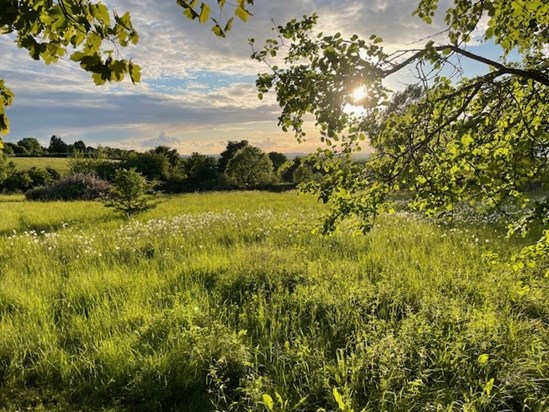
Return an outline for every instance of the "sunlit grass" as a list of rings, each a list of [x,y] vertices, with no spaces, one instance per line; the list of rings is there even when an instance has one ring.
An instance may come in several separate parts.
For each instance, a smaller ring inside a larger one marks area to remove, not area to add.
[[[341,231],[328,238],[310,234],[323,210],[311,197],[283,194],[233,192],[174,196],[148,213],[131,220],[120,218],[93,202],[57,203],[2,203],[3,224],[0,241],[0,409],[97,410],[266,411],[265,400],[273,398],[276,410],[338,410],[334,389],[354,411],[415,410],[546,410],[549,391],[549,304],[546,298],[548,280],[513,271],[505,261],[517,246],[502,240],[488,226],[479,231],[472,226],[443,227],[403,213],[382,217],[372,232],[364,237]]]
[[[54,169],[63,174],[69,172],[69,158],[36,157],[10,157],[9,160],[15,163],[15,164],[19,170],[27,170],[33,167],[39,167],[44,168],[49,167]]]

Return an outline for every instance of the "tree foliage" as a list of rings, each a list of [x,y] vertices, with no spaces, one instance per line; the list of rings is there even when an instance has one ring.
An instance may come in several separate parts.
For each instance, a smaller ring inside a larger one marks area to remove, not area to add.
[[[44,153],[44,149],[36,138],[28,137],[22,139],[17,142],[17,145],[25,149],[28,154],[38,156],[43,154]]]
[[[149,210],[155,207],[158,203],[151,194],[154,184],[146,179],[145,177],[134,169],[118,169],[115,174],[110,193],[104,200],[105,205],[127,216],[133,215],[139,213]]]
[[[51,153],[65,154],[69,152],[69,147],[60,137],[53,135],[50,140],[50,143],[48,147],[48,152]]]
[[[184,185],[186,190],[199,190],[212,189],[220,187],[220,175],[218,171],[218,163],[216,158],[204,155],[195,152],[183,162],[183,171],[185,175]]]
[[[267,154],[257,147],[245,145],[232,157],[227,166],[225,173],[228,179],[229,183],[241,188],[251,188],[271,184],[274,180],[273,165]]]
[[[286,162],[288,161],[288,159],[286,155],[282,153],[272,151],[274,152],[269,152],[268,155],[273,164],[274,170],[276,173],[282,165]]]
[[[390,53],[383,48],[381,39],[375,35],[364,41],[355,35],[345,40],[340,34],[328,35],[315,32],[316,14],[277,28],[278,38],[267,41],[263,48],[254,52],[253,57],[269,65],[270,70],[256,80],[260,95],[273,90],[282,109],[279,122],[283,130],[292,130],[300,141],[305,135],[303,127],[305,117],[312,113],[326,149],[318,152],[316,163],[328,172],[321,181],[309,186],[324,201],[332,203],[332,213],[325,230],[331,230],[338,221],[352,214],[359,216],[365,230],[369,228],[378,214],[391,208],[388,202],[392,193],[406,187],[415,195],[410,205],[429,214],[451,214],[457,204],[464,202],[503,211],[512,198],[532,219],[549,220],[547,200],[532,200],[525,191],[533,180],[545,186],[548,182],[549,129],[546,116],[549,111],[549,59],[544,48],[549,42],[549,4],[544,1],[515,1],[511,2],[456,0],[446,13],[447,41],[437,44],[430,40],[421,48]],[[405,95],[392,94],[385,84],[386,78],[408,68],[417,68],[418,84]],[[480,34],[483,41],[493,41],[501,47],[501,58],[494,60],[470,52],[466,47],[473,34]],[[485,65],[488,73],[468,78],[459,77],[459,59],[469,59]],[[371,160],[362,165],[351,160],[351,154],[361,148],[365,140],[375,150]],[[420,1],[416,14],[429,24],[438,4],[436,0]],[[362,114],[352,113],[346,108],[355,105],[351,92],[360,86],[367,86],[367,97],[360,102]],[[279,68],[268,60],[282,54],[284,65]],[[519,62],[509,61],[509,53],[514,50],[520,55]],[[487,20],[486,29],[480,23]]]
[[[230,160],[231,160],[238,151],[244,147],[249,145],[248,140],[242,140],[240,141],[228,141],[225,150],[220,154],[220,158],[218,162],[218,168],[220,173],[224,173]]]

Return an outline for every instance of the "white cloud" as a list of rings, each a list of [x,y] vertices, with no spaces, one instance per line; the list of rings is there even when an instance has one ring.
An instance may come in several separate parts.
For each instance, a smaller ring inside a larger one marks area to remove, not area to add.
[[[141,144],[142,147],[146,147],[153,148],[159,146],[165,146],[176,147],[181,145],[181,140],[177,138],[170,136],[167,131],[163,131],[155,138],[143,141]]]
[[[120,13],[130,9],[134,24],[140,35],[139,45],[119,50],[125,58],[131,58],[143,67],[142,83],[134,87],[130,82],[95,87],[89,75],[68,59],[49,66],[31,60],[26,51],[17,49],[13,42],[13,36],[0,36],[0,53],[3,65],[0,75],[16,94],[15,104],[8,111],[13,129],[7,140],[17,140],[30,134],[46,141],[53,133],[69,140],[75,136],[89,144],[104,144],[144,148],[156,143],[177,146],[182,153],[201,151],[208,153],[222,149],[227,139],[248,139],[269,150],[300,151],[313,148],[313,144],[298,147],[291,136],[280,132],[276,127],[278,108],[270,94],[265,101],[258,101],[253,76],[266,69],[249,58],[251,51],[246,39],[254,36],[259,42],[273,36],[271,19],[278,24],[316,11],[320,16],[319,28],[326,32],[342,31],[346,36],[355,33],[365,36],[375,33],[384,38],[390,47],[398,47],[438,30],[437,26],[427,27],[418,19],[409,16],[418,0],[293,0],[257,1],[252,11],[254,15],[246,25],[238,21],[227,39],[218,39],[210,32],[210,27],[189,22],[174,1],[144,0],[138,2],[127,0],[107,0],[107,4]]]

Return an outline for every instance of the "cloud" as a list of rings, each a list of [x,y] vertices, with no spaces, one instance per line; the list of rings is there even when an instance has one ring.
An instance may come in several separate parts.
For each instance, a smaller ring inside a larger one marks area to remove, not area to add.
[[[141,147],[146,147],[153,148],[159,146],[163,146],[176,147],[181,145],[181,140],[177,138],[170,136],[167,131],[161,131],[158,137],[141,142]]]
[[[210,32],[210,26],[189,22],[182,14],[182,9],[173,1],[143,0],[138,2],[130,0],[106,0],[109,6],[120,13],[131,11],[133,23],[140,34],[139,45],[120,49],[120,53],[143,66],[142,84],[135,86],[128,82],[95,87],[88,73],[83,72],[77,64],[66,59],[52,65],[33,61],[25,50],[17,49],[12,35],[0,37],[0,54],[2,58],[2,77],[16,94],[15,104],[7,110],[13,127],[7,141],[15,141],[26,136],[34,136],[46,141],[54,133],[66,139],[82,139],[89,144],[105,144],[143,148],[164,141],[190,152],[196,150],[218,150],[229,139],[246,138],[269,150],[300,151],[293,138],[277,129],[278,106],[270,93],[263,102],[258,100],[254,83],[256,74],[267,69],[249,58],[251,51],[247,39],[257,37],[259,45],[265,39],[273,36],[272,23],[283,24],[292,18],[317,11],[320,16],[319,28],[326,32],[341,31],[345,36],[356,32],[365,37],[374,32],[384,38],[389,47],[398,47],[438,30],[436,21],[433,27],[423,25],[420,19],[409,17],[418,0],[284,0],[256,2],[252,10],[254,15],[246,24],[237,21],[227,39],[218,39]]]

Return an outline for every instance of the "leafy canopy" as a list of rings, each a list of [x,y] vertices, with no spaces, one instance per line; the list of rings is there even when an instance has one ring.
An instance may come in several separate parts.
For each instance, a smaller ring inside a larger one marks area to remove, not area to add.
[[[273,164],[268,155],[259,148],[249,145],[245,145],[237,151],[235,155],[228,162],[225,173],[230,184],[234,185],[241,188],[249,188],[256,187],[273,183],[275,177],[273,169]]]
[[[278,37],[267,41],[263,48],[254,51],[254,58],[269,65],[270,70],[257,79],[259,97],[273,90],[282,109],[278,122],[284,131],[292,130],[300,141],[306,136],[303,127],[305,116],[312,114],[326,148],[317,154],[317,165],[328,172],[322,180],[309,185],[325,202],[331,201],[332,211],[324,229],[331,230],[338,221],[352,214],[358,215],[365,231],[373,224],[376,215],[390,209],[390,195],[404,188],[415,194],[410,206],[431,214],[451,215],[456,205],[461,202],[503,211],[510,199],[514,199],[532,219],[537,218],[548,224],[548,201],[529,199],[526,189],[533,184],[548,185],[549,128],[546,115],[549,111],[549,60],[546,47],[549,42],[549,3],[542,1],[455,0],[446,13],[446,41],[439,44],[429,40],[422,48],[389,52],[384,49],[381,38],[373,34],[367,41],[356,36],[346,39],[339,34],[327,35],[315,31],[316,15],[293,21],[276,29]],[[417,70],[417,85],[404,96],[392,93],[385,85],[386,78],[408,68]],[[482,42],[495,42],[501,49],[500,59],[494,60],[469,52],[466,45],[479,32]],[[487,66],[487,73],[469,78],[460,77],[459,59],[473,60]],[[430,24],[439,1],[422,0],[414,13]],[[371,160],[362,165],[351,161],[351,154],[364,146],[363,140],[374,150]],[[360,101],[361,111],[353,114],[347,108],[353,104],[353,90],[365,85],[368,95]],[[518,62],[507,59],[512,50],[521,57]],[[284,57],[280,68],[270,60],[274,57]],[[479,24],[487,20],[486,28]]]

